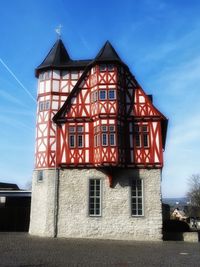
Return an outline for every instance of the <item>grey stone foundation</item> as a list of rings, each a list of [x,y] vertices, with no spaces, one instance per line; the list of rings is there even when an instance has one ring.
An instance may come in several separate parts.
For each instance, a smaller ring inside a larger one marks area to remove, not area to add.
[[[96,238],[126,240],[162,240],[162,224],[161,193],[160,188],[161,172],[158,168],[149,170],[145,169],[135,170],[136,169],[120,170],[114,175],[113,183],[113,187],[109,187],[109,181],[106,175],[97,169],[65,169],[59,171],[59,184],[56,183],[56,170],[44,170],[44,177],[43,182],[37,182],[37,171],[34,172],[33,181],[31,215],[30,234],[44,236],[51,236],[77,238]],[[90,178],[100,178],[102,182],[102,209],[100,217],[90,217],[88,211],[88,187]],[[131,201],[130,178],[139,177],[143,180],[144,191],[143,189],[144,199],[144,216],[136,217],[131,217]]]

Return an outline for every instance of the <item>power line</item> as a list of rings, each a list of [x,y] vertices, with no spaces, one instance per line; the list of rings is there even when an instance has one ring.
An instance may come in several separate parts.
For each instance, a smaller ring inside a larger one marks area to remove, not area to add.
[[[21,82],[12,71],[2,59],[0,57],[0,61],[2,64],[6,69],[18,83],[24,90],[35,103],[36,103],[36,101],[34,97],[33,96],[29,91]]]

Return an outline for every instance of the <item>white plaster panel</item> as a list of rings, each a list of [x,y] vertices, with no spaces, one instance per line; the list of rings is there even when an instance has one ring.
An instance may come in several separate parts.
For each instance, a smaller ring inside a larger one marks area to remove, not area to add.
[[[89,123],[85,123],[85,132],[88,132],[89,130]]]
[[[70,77],[70,72],[68,71],[63,71],[62,74],[62,78],[65,79],[69,79]]]
[[[74,87],[76,85],[77,81],[71,81],[71,83]]]
[[[145,99],[144,96],[139,96],[139,103],[145,103]]]
[[[66,96],[61,96],[61,101],[66,101]]]
[[[47,127],[47,124],[46,123],[42,123],[38,125],[39,128],[43,133],[44,131]]]
[[[54,109],[58,110],[58,102],[56,101],[57,102],[53,101],[52,104],[52,109]]]
[[[82,110],[82,114],[80,115],[85,116],[86,116],[86,114],[84,110]]]
[[[50,95],[46,95],[45,98],[45,100],[50,100],[51,98],[51,96]]]
[[[47,80],[46,83],[45,87],[46,85],[46,92],[50,92],[51,90],[51,84],[50,80]]]
[[[51,96],[53,97],[53,100],[59,100],[59,96],[55,95]]]
[[[59,81],[55,80],[53,80],[52,91],[55,92],[59,92]]]
[[[85,161],[86,163],[89,162],[89,150],[85,150]]]
[[[60,79],[60,71],[58,70],[54,70],[53,73],[53,78],[56,79]]]
[[[61,81],[61,91],[64,92],[68,93],[69,91],[69,87],[67,83],[69,82],[66,81]]]
[[[156,151],[154,153],[154,160],[155,162],[159,162],[159,161]]]
[[[39,90],[39,94],[45,93],[44,92],[44,81],[41,81],[40,83]]]
[[[89,147],[89,135],[87,133],[85,136],[85,147]]]
[[[90,96],[89,94],[86,96],[85,103],[88,104],[90,103]]]
[[[71,71],[71,79],[76,80],[78,80],[78,72],[76,71]]]

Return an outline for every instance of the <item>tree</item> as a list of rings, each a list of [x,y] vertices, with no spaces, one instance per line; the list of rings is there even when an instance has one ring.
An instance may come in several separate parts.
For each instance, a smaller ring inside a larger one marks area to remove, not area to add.
[[[190,201],[190,205],[188,206],[187,207],[186,212],[188,216],[193,217],[200,217],[200,174],[194,174],[188,179],[189,189],[187,195]]]
[[[200,209],[200,174],[193,174],[189,179],[189,190],[187,194],[188,197],[190,201],[192,206],[199,207]]]

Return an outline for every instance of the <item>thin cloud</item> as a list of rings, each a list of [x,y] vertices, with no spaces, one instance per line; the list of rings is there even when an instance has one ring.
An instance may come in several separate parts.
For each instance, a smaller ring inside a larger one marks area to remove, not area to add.
[[[7,116],[3,115],[0,114],[0,124],[3,124],[8,125],[11,129],[16,128],[20,129],[23,128],[24,128],[29,131],[31,130],[32,132],[33,128],[29,126],[30,125],[23,123],[21,120],[20,122],[18,117],[15,119],[10,117],[8,118]]]
[[[11,75],[23,89],[30,98],[36,103],[36,100],[35,99],[29,91],[22,83],[18,78],[8,66],[0,57],[0,61],[1,63]]]
[[[90,51],[91,49],[87,41],[84,36],[79,33],[79,36],[82,43],[87,50]]]
[[[1,116],[2,114],[10,116],[11,115],[18,116],[18,115],[26,117],[30,117],[35,118],[35,110],[19,109],[12,107],[13,108],[9,107],[9,109],[5,109],[4,107],[0,107],[0,112]]]
[[[7,101],[7,102],[11,102],[10,103],[19,105],[25,107],[24,103],[16,97],[15,96],[8,93],[7,90],[0,90],[0,97]]]

